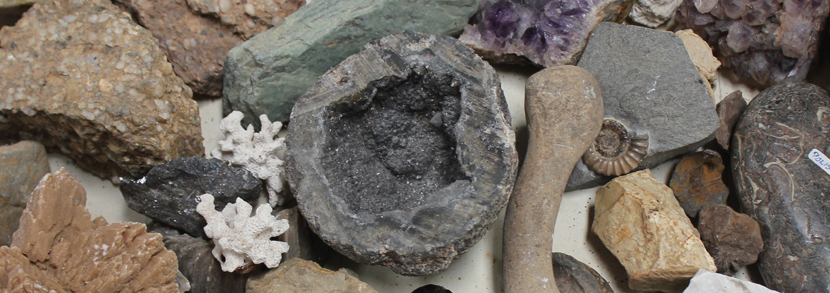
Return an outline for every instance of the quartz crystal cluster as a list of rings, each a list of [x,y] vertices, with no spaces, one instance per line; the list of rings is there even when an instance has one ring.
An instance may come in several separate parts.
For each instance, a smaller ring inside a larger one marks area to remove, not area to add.
[[[751,79],[763,85],[770,85],[786,82],[803,80],[818,49],[818,35],[828,14],[828,0],[684,0],[676,15],[680,28],[691,28],[708,42],[718,53],[725,66],[732,67],[737,75]]]

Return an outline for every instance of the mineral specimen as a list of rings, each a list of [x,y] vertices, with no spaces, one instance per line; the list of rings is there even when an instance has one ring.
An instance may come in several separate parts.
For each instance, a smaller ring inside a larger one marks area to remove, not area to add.
[[[187,0],[187,3],[193,11],[218,17],[222,24],[232,27],[236,33],[240,34],[245,39],[249,39],[255,35],[282,23],[284,18],[296,11],[305,4],[306,0]]]
[[[763,286],[747,281],[741,280],[705,270],[699,270],[691,280],[688,287],[682,293],[779,293]]]
[[[49,149],[59,150],[69,155],[78,165],[103,178],[128,175],[140,176],[153,166],[177,157],[204,154],[197,103],[191,99],[191,91],[173,72],[155,38],[145,29],[131,22],[128,14],[121,12],[109,0],[57,1],[34,5],[14,27],[4,27],[0,33],[0,66],[4,74],[0,79],[0,114],[14,133],[0,133],[38,140]]]
[[[271,121],[287,121],[295,101],[313,85],[316,79],[350,55],[358,53],[366,43],[394,33],[399,33],[407,30],[444,35],[459,33],[478,8],[479,0],[459,0],[455,1],[437,0],[406,1],[392,0],[315,0],[286,18],[283,25],[262,33],[230,51],[226,60],[223,101],[223,109],[225,115],[235,110],[245,113],[244,125],[252,124],[259,130],[259,122],[256,118],[262,114],[268,114]]]
[[[732,161],[733,175],[743,210],[759,223],[764,241],[764,249],[759,258],[758,265],[766,285],[770,288],[784,292],[826,292],[830,285],[830,246],[830,212],[830,202],[825,198],[830,187],[829,161],[823,154],[830,153],[830,97],[826,91],[814,85],[803,83],[789,83],[768,88],[753,99],[736,127],[732,143]]]
[[[743,96],[741,91],[736,91],[726,96],[716,107],[719,119],[719,126],[716,137],[718,142],[723,148],[727,150],[730,148],[730,144],[735,126],[748,105]]]
[[[681,159],[675,167],[669,184],[677,200],[689,218],[695,218],[700,210],[705,205],[716,204],[725,205],[730,191],[723,181],[724,163],[719,153],[707,149],[706,151],[692,153],[685,156]]]
[[[611,21],[622,22],[631,10],[632,0],[600,0],[580,1],[560,0],[528,1],[506,0],[486,0],[482,2],[480,11],[476,16],[474,24],[466,26],[460,38],[461,42],[472,47],[480,54],[493,61],[513,63],[523,59],[517,56],[524,56],[532,62],[545,67],[555,65],[574,64],[579,58],[591,32],[597,24],[603,21]]]
[[[389,36],[366,45],[364,51],[350,57],[327,73],[298,101],[293,110],[287,136],[286,175],[301,211],[314,231],[328,244],[341,253],[362,263],[390,266],[394,272],[407,275],[427,275],[443,269],[480,239],[491,226],[506,203],[515,179],[518,161],[510,118],[497,73],[470,50],[450,37],[408,32]]]
[[[763,247],[763,242],[759,224],[747,215],[738,213],[724,205],[705,205],[700,211],[698,227],[702,240],[708,251],[715,261],[719,273],[732,275],[746,265],[755,263]]]
[[[560,292],[569,293],[613,293],[613,290],[605,279],[589,266],[581,262],[569,255],[562,253],[556,252],[552,255],[554,275],[556,279],[556,284]]]
[[[203,217],[196,212],[199,196],[206,193],[213,194],[215,201],[215,209],[222,210],[226,204],[235,202],[238,197],[249,202],[255,202],[259,197],[262,190],[261,181],[246,170],[229,166],[218,159],[207,159],[199,157],[173,159],[164,164],[153,167],[148,174],[139,179],[122,178],[120,189],[129,208],[162,223],[181,230],[195,237],[206,237],[203,229],[206,223]]]
[[[249,278],[245,293],[267,293],[274,292],[297,293],[323,293],[338,292],[361,293],[378,293],[373,288],[350,275],[343,269],[336,271],[325,269],[313,262],[296,258],[285,261],[285,263],[275,270],[271,270],[263,274]]]
[[[17,230],[20,217],[32,192],[42,177],[51,171],[43,144],[31,141],[24,141],[12,145],[0,146],[0,246],[11,244],[12,234]]]
[[[711,256],[707,252],[695,229],[672,193],[671,189],[653,178],[650,170],[644,170],[616,178],[604,186],[597,190],[595,213],[592,229],[623,265],[629,277],[629,287],[634,290],[675,292],[683,289],[691,277],[700,269],[715,271],[716,267]]]
[[[714,101],[716,101],[712,85],[717,75],[717,71],[721,64],[721,62],[714,57],[712,50],[708,43],[690,29],[686,29],[675,32],[681,39],[690,57],[701,77],[706,83],[707,92],[708,92]]]
[[[823,0],[696,0],[684,0],[678,10],[677,17],[679,28],[691,28],[714,48],[724,65],[733,69],[737,75],[767,85],[803,80],[817,52],[819,34],[828,15],[830,2]]]
[[[632,9],[629,15],[629,19],[636,23],[641,24],[653,28],[657,27],[666,22],[673,17],[679,6],[683,0],[637,0],[634,4]]]

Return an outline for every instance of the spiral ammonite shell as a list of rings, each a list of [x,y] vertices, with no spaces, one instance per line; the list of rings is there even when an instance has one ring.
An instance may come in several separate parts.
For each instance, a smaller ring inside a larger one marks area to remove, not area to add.
[[[648,135],[635,135],[622,123],[615,119],[609,118],[605,118],[603,122],[601,130],[596,140],[583,156],[583,161],[591,170],[600,174],[611,176],[617,176],[625,174],[635,169],[646,155],[648,147]]]

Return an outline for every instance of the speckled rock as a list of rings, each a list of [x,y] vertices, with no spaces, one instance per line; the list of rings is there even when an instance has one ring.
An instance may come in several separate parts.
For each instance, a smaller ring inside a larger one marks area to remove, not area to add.
[[[159,45],[164,51],[173,67],[173,71],[197,94],[218,97],[222,95],[223,77],[223,64],[228,51],[232,48],[242,43],[244,39],[234,33],[232,29],[223,25],[212,19],[192,11],[185,0],[146,1],[128,0],[113,0],[118,5],[135,16],[138,23],[152,32],[153,36],[159,40]]]
[[[276,215],[277,220],[287,219],[290,227],[282,234],[277,236],[276,240],[286,242],[290,248],[285,254],[284,259],[299,258],[316,262],[320,264],[325,264],[326,257],[330,254],[331,250],[317,235],[310,230],[309,226],[302,214],[301,215],[297,206],[279,211]]]
[[[0,112],[15,133],[8,134],[38,140],[49,149],[59,150],[74,159],[79,166],[103,178],[112,179],[116,176],[141,175],[151,167],[177,157],[204,154],[197,103],[191,99],[191,91],[173,72],[155,38],[145,29],[131,22],[128,14],[121,12],[111,2],[104,0],[58,1],[34,5],[14,27],[5,27],[0,33],[0,65],[4,75],[0,77]]]
[[[552,256],[554,274],[557,287],[561,293],[612,293],[614,292],[607,281],[592,268],[569,255],[555,251]]]
[[[637,0],[634,4],[631,12],[629,15],[629,19],[635,23],[653,28],[657,27],[666,22],[673,17],[682,0]]]
[[[506,204],[516,176],[518,159],[508,111],[496,71],[468,49],[450,37],[407,32],[369,43],[362,52],[350,57],[324,75],[295,105],[288,128],[286,158],[286,175],[301,211],[314,231],[332,248],[358,262],[389,266],[397,273],[408,275],[427,275],[446,268],[456,258],[484,236]]]
[[[729,150],[733,132],[736,124],[747,107],[747,102],[743,97],[741,91],[735,91],[726,96],[716,107],[719,119],[719,126],[716,137],[718,144],[722,146],[724,149]]]
[[[764,241],[764,249],[759,257],[758,266],[767,286],[772,289],[784,292],[827,292],[830,286],[830,248],[830,212],[830,202],[825,198],[830,186],[830,175],[810,159],[817,156],[809,154],[814,150],[827,154],[830,150],[830,97],[826,91],[814,85],[803,83],[789,83],[768,88],[755,97],[744,113],[736,128],[732,142],[732,161],[733,175],[743,211],[759,223]],[[829,166],[825,159],[824,166]]]
[[[245,293],[268,293],[272,292],[291,293],[322,293],[339,292],[362,293],[378,293],[367,284],[362,282],[342,269],[335,272],[321,267],[317,264],[311,261],[304,260],[297,258],[287,260],[276,269],[270,270],[263,274],[249,277]]]
[[[186,0],[191,9],[196,12],[217,17],[223,25],[229,26],[244,39],[248,39],[266,30],[283,23],[284,18],[297,11],[301,6],[305,5],[306,0]]]
[[[243,112],[246,116],[241,125],[253,124],[259,130],[259,115],[267,114],[270,120],[286,122],[289,118],[293,105],[299,96],[303,95],[322,74],[351,55],[359,52],[366,43],[394,33],[400,33],[406,30],[443,35],[458,34],[478,8],[479,0],[464,0],[448,2],[443,0],[404,1],[390,0],[315,0],[285,19],[284,25],[262,33],[230,51],[226,60],[223,99],[224,116],[235,110]]]
[[[50,171],[46,152],[42,144],[31,141],[24,141],[12,145],[0,146],[0,246],[7,246],[11,244],[12,234],[17,230],[20,217],[27,203],[31,193],[42,177]]]
[[[724,163],[719,153],[707,149],[706,151],[692,153],[685,156],[676,165],[669,184],[676,198],[686,213],[691,218],[696,218],[699,211],[705,205],[717,204],[725,205],[730,191],[723,181]]]
[[[262,190],[262,182],[247,170],[229,166],[224,162],[218,159],[208,159],[201,157],[191,157],[189,158],[177,158],[152,168],[147,175],[139,179],[123,178],[119,187],[129,208],[162,223],[181,230],[195,237],[206,237],[204,230],[206,223],[205,219],[196,211],[196,207],[200,201],[199,197],[205,193],[213,195],[215,208],[220,211],[229,203],[234,203],[238,197],[248,202],[255,202],[259,197]]]
[[[747,215],[736,212],[726,205],[706,205],[700,210],[698,228],[703,242],[718,268],[718,273],[733,275],[744,266],[755,263],[763,247],[763,241],[758,223]]]

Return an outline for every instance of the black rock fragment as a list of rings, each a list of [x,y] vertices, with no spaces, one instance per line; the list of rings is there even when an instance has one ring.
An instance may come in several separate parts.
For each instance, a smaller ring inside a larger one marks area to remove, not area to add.
[[[443,287],[438,285],[429,284],[418,288],[413,291],[412,293],[451,293],[453,292]]]

